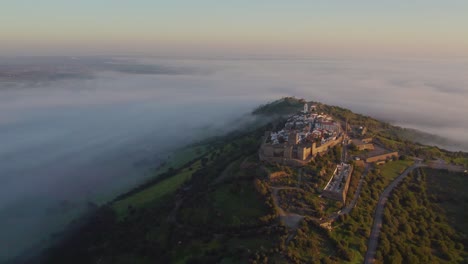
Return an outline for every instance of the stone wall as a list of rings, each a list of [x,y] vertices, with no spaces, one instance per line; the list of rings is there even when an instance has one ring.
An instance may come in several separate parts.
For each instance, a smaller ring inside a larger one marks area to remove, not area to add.
[[[316,147],[316,142],[309,145],[292,145],[288,143],[278,144],[274,145],[270,143],[266,143],[266,139],[268,138],[269,134],[265,133],[265,138],[260,148],[259,152],[259,156],[260,160],[265,161],[271,163],[278,163],[293,166],[303,166],[307,164],[311,159],[319,153],[324,152],[340,143],[343,139],[343,136],[341,136],[335,140],[327,142],[319,147]],[[296,136],[292,137],[295,138]]]
[[[351,164],[350,169],[347,180],[346,181],[344,189],[343,187],[342,196],[342,200],[343,204],[345,203],[347,194],[349,188],[350,182],[352,176],[353,170],[354,169],[352,165]]]
[[[310,146],[298,146],[297,155],[298,153],[298,159],[302,160],[306,160],[311,154],[312,152],[312,147]]]
[[[366,162],[371,163],[379,161],[384,161],[389,158],[396,157],[398,158],[398,152],[390,152],[392,153],[388,153],[371,157],[368,157],[366,160]]]
[[[343,138],[343,136],[340,136],[335,140],[327,142],[318,147],[316,147],[316,142],[312,143],[312,152],[311,150],[312,156],[318,155],[316,154],[326,151],[331,148],[342,142]]]
[[[365,143],[367,144],[362,144],[356,145],[357,149],[361,151],[364,150],[373,150],[375,149],[373,144],[371,143]]]

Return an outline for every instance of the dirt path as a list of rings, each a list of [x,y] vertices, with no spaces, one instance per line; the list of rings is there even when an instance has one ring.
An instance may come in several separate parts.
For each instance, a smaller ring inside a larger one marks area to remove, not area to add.
[[[279,215],[280,219],[284,222],[286,226],[294,230],[296,230],[297,229],[300,222],[304,217],[305,216],[289,212],[284,211],[284,209],[279,206],[279,202],[278,191],[281,190],[302,190],[302,189],[295,187],[271,187],[273,200],[274,201],[274,205]]]

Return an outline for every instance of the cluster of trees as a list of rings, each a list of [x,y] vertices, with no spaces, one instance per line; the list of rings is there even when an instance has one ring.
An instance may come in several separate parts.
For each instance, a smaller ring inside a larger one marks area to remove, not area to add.
[[[345,261],[351,261],[353,258],[353,251],[350,250],[346,241],[335,239],[328,230],[321,227],[313,219],[306,217],[301,224],[294,237],[287,246],[285,250],[285,253],[289,261],[287,262],[296,263],[341,263]]]
[[[349,125],[356,125],[363,126],[367,127],[369,131],[379,131],[383,129],[387,129],[391,127],[391,125],[387,123],[379,121],[373,118],[359,114],[353,113],[352,111],[336,106],[321,105],[321,110],[322,110],[341,120],[347,120]]]
[[[257,107],[253,112],[253,114],[258,115],[287,115],[295,113],[303,109],[304,103],[306,103],[305,99],[300,99],[293,97],[285,97],[270,103]]]
[[[294,212],[303,215],[303,214],[312,216],[320,218],[320,217],[324,216],[324,213],[320,206],[320,198],[314,193],[309,192],[296,189],[284,189],[278,191],[279,201],[280,207],[290,212]]]
[[[309,183],[313,184],[315,188],[319,189],[323,188],[330,177],[337,164],[341,161],[341,157],[342,149],[341,145],[337,145],[330,150],[314,158],[310,163],[305,166],[303,170],[306,177],[309,176],[310,180],[305,184]]]
[[[420,170],[415,173],[408,176],[401,185],[392,194],[385,208],[382,231],[379,240],[378,252],[376,256],[378,263],[460,263],[463,261],[464,247],[460,235],[449,224],[442,210],[441,210],[429,200],[426,184],[426,176],[423,170]]]
[[[382,177],[379,176],[379,171],[375,169],[369,171],[364,180],[361,192],[357,204],[350,213],[350,214],[342,216],[333,223],[334,228],[330,235],[337,241],[340,241],[340,243],[343,248],[348,250],[348,257],[356,258],[357,254],[353,254],[353,250],[358,252],[361,256],[365,255],[367,248],[367,243],[370,233],[375,209],[380,194],[383,190],[385,186]]]
[[[353,164],[353,172],[351,176],[350,182],[347,195],[346,203],[349,204],[352,200],[354,197],[355,192],[357,189],[359,182],[359,181],[364,170],[364,168],[359,166],[355,166],[355,164]]]

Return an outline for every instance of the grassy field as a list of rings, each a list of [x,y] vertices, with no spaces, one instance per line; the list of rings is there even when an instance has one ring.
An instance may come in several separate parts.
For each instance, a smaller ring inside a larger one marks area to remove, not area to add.
[[[143,207],[153,202],[155,202],[162,197],[174,192],[185,182],[190,179],[193,172],[200,168],[200,161],[198,161],[190,167],[193,169],[186,168],[177,174],[169,178],[155,184],[127,198],[115,202],[112,206],[120,218],[125,216],[129,206],[136,208]],[[156,176],[166,172],[171,168],[176,169],[181,167],[189,162],[201,157],[208,152],[208,147],[205,145],[195,145],[176,151],[170,155],[168,161],[157,169],[155,173]]]
[[[180,149],[172,153],[165,164],[157,169],[156,174],[160,174],[166,172],[170,168],[177,168],[197,158],[198,158],[207,153],[208,149],[206,145],[196,145],[186,148]]]
[[[462,165],[468,168],[468,158],[460,158],[462,157],[453,159],[453,162],[458,165]]]
[[[216,240],[205,241],[197,240],[192,240],[189,245],[188,245],[184,247],[180,247],[176,250],[173,252],[174,258],[174,262],[182,264],[187,263],[187,262],[191,257],[196,256],[201,256],[206,252],[211,250],[215,250],[220,248],[220,243]]]
[[[252,182],[247,180],[231,183],[224,183],[216,186],[216,188],[193,201],[193,205],[181,209],[180,213],[181,221],[193,226],[202,226],[206,225],[220,227],[233,227],[246,225],[250,225],[258,223],[259,218],[265,215],[269,212],[266,206],[255,190]]]
[[[375,137],[382,142],[385,146],[387,148],[395,150],[400,149],[403,145],[404,147],[404,143],[400,141],[393,140],[380,136]]]
[[[389,183],[403,172],[406,168],[410,166],[414,162],[411,160],[399,160],[395,161],[392,161],[388,162],[380,167],[378,167],[380,170],[381,174],[384,179],[384,183],[387,184]]]
[[[229,164],[226,168],[218,177],[213,183],[220,183],[227,180],[235,178],[239,172],[239,167],[243,160],[244,159],[239,159]]]
[[[141,207],[147,205],[152,202],[156,201],[160,198],[164,196],[174,192],[185,182],[190,179],[192,173],[200,167],[200,161],[198,161],[190,167],[192,167],[192,171],[187,168],[176,175],[160,182],[152,186],[125,199],[120,200],[113,204],[113,207],[119,216],[124,216],[127,210],[128,206],[132,206],[136,208]]]
[[[213,201],[214,208],[219,212],[225,224],[234,226],[241,224],[254,224],[257,220],[260,217],[268,213],[265,206],[256,192],[251,182],[249,181],[239,186],[238,184],[229,184],[223,185],[216,189],[210,196]]]

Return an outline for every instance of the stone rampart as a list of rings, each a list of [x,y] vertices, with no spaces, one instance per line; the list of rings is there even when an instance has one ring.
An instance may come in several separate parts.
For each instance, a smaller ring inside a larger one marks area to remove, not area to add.
[[[384,161],[390,158],[396,157],[397,158],[399,157],[398,152],[390,152],[392,153],[388,153],[371,157],[368,157],[366,160],[367,163],[371,163],[380,161]]]

